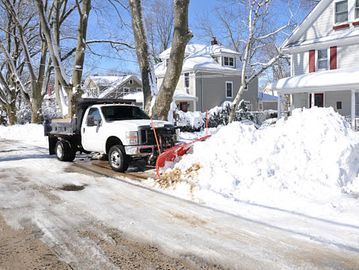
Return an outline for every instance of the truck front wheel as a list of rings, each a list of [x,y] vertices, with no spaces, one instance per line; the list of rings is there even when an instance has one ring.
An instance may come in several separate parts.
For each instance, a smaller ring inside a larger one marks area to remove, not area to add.
[[[60,140],[56,142],[55,148],[55,152],[58,160],[63,161],[68,161],[70,162],[74,160],[75,158],[75,152],[72,148],[70,143],[68,141],[62,140]]]
[[[113,170],[118,172],[122,172],[126,171],[129,165],[127,156],[126,155],[123,146],[119,145],[115,145],[110,148],[108,155],[109,164]]]

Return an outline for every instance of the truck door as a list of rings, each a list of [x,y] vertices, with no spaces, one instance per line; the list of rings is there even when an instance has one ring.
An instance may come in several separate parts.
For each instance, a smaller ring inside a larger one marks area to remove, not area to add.
[[[102,146],[102,140],[101,136],[102,132],[102,128],[103,120],[99,111],[98,108],[90,108],[90,109],[85,119],[83,120],[81,132],[82,144],[83,148],[88,151],[99,152],[103,151]]]

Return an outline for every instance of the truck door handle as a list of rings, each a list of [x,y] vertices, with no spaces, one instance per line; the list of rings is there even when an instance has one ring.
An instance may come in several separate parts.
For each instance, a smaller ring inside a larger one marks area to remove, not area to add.
[[[83,128],[83,133],[85,133],[85,128]]]

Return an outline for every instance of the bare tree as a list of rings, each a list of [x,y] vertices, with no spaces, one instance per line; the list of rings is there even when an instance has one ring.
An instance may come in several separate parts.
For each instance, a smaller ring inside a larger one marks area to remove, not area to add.
[[[75,51],[75,55],[74,64],[72,68],[72,76],[71,81],[67,76],[64,69],[59,47],[58,44],[58,32],[51,29],[49,21],[49,15],[46,15],[47,10],[42,0],[35,0],[39,14],[42,32],[45,38],[55,73],[55,79],[61,86],[61,95],[67,95],[67,104],[62,103],[63,113],[67,115],[67,117],[72,117],[74,112],[75,99],[82,95],[81,84],[83,70],[83,66],[85,57],[86,41],[88,21],[91,7],[91,0],[81,0],[83,1],[76,0],[76,4],[75,8],[77,9],[79,17],[79,22],[77,32],[77,43]],[[58,11],[64,2],[66,6],[67,1],[54,0],[54,5]],[[53,19],[55,25],[60,25],[59,16],[54,16]],[[67,114],[65,113],[67,108]]]
[[[165,76],[160,88],[159,93],[156,99],[153,110],[154,115],[159,119],[167,120],[168,114],[175,90],[180,76],[181,75],[185,52],[185,48],[189,41],[193,36],[192,32],[188,29],[188,12],[189,0],[174,0],[174,28],[172,44],[168,66],[166,70]]]
[[[24,68],[26,64],[26,59],[24,56],[24,51],[22,45],[21,36],[25,38],[23,33],[20,33],[20,30],[17,26],[18,19],[13,11],[6,6],[6,2],[2,1],[0,3],[1,17],[4,18],[4,24],[0,24],[0,55],[2,55],[3,64],[0,67],[0,104],[5,110],[8,116],[8,121],[10,125],[15,124],[17,119],[16,114],[17,109],[16,106],[16,101],[20,96],[21,92],[27,102],[30,102],[30,97],[22,80],[28,80],[27,76],[24,76]],[[26,13],[24,10],[24,3],[21,1],[13,1],[12,5],[17,5],[17,10],[22,14],[21,18],[26,22],[27,40],[30,41],[35,37],[31,34],[33,28],[30,22],[31,18],[31,9],[27,8]],[[28,52],[32,55],[36,54],[36,52]]]
[[[276,35],[280,33],[290,25],[289,23],[275,29],[268,27],[269,23],[268,19],[272,2],[271,0],[248,0],[244,7],[247,14],[247,19],[246,24],[247,30],[243,39],[242,69],[241,72],[241,85],[231,106],[231,109],[229,117],[229,122],[232,122],[235,118],[235,112],[241,101],[244,90],[253,79],[257,77],[279,60],[281,56],[278,49],[276,54],[269,60],[265,62],[253,63],[257,53],[269,43]],[[237,4],[242,4],[241,2]]]
[[[129,0],[130,7],[131,11],[133,32],[134,34],[136,45],[136,51],[137,57],[139,64],[142,81],[143,92],[144,98],[144,108],[147,113],[151,114],[151,108],[152,96],[154,96],[156,91],[155,87],[154,75],[154,71],[151,64],[147,39],[145,31],[143,18],[142,11],[142,7],[141,0]]]
[[[147,3],[147,11],[145,8],[145,24],[148,36],[148,39],[151,53],[156,64],[160,62],[158,55],[163,51],[170,47],[173,32],[174,18],[173,1],[167,0],[153,0]]]

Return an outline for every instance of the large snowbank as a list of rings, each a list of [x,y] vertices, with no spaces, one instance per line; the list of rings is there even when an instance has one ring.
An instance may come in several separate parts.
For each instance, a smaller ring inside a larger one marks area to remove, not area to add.
[[[313,109],[295,110],[288,120],[279,120],[276,125],[257,130],[253,125],[236,122],[221,128],[218,132],[205,142],[196,143],[191,154],[186,155],[175,167],[182,171],[182,179],[192,185],[192,190],[196,190],[198,194],[211,192],[229,198],[265,202],[272,201],[277,194],[281,194],[282,205],[296,197],[325,203],[342,195],[343,190],[347,192],[358,192],[359,181],[356,177],[359,167],[359,135],[352,131],[348,123],[331,108],[311,108]],[[190,169],[195,164],[200,164],[200,169],[195,173]],[[186,171],[191,173],[186,175]]]
[[[26,124],[24,125],[17,125],[5,127],[0,125],[0,139],[15,140],[23,141],[24,142],[28,144],[40,146],[45,147],[47,147],[47,137],[44,136],[44,128],[42,125],[36,124]]]

